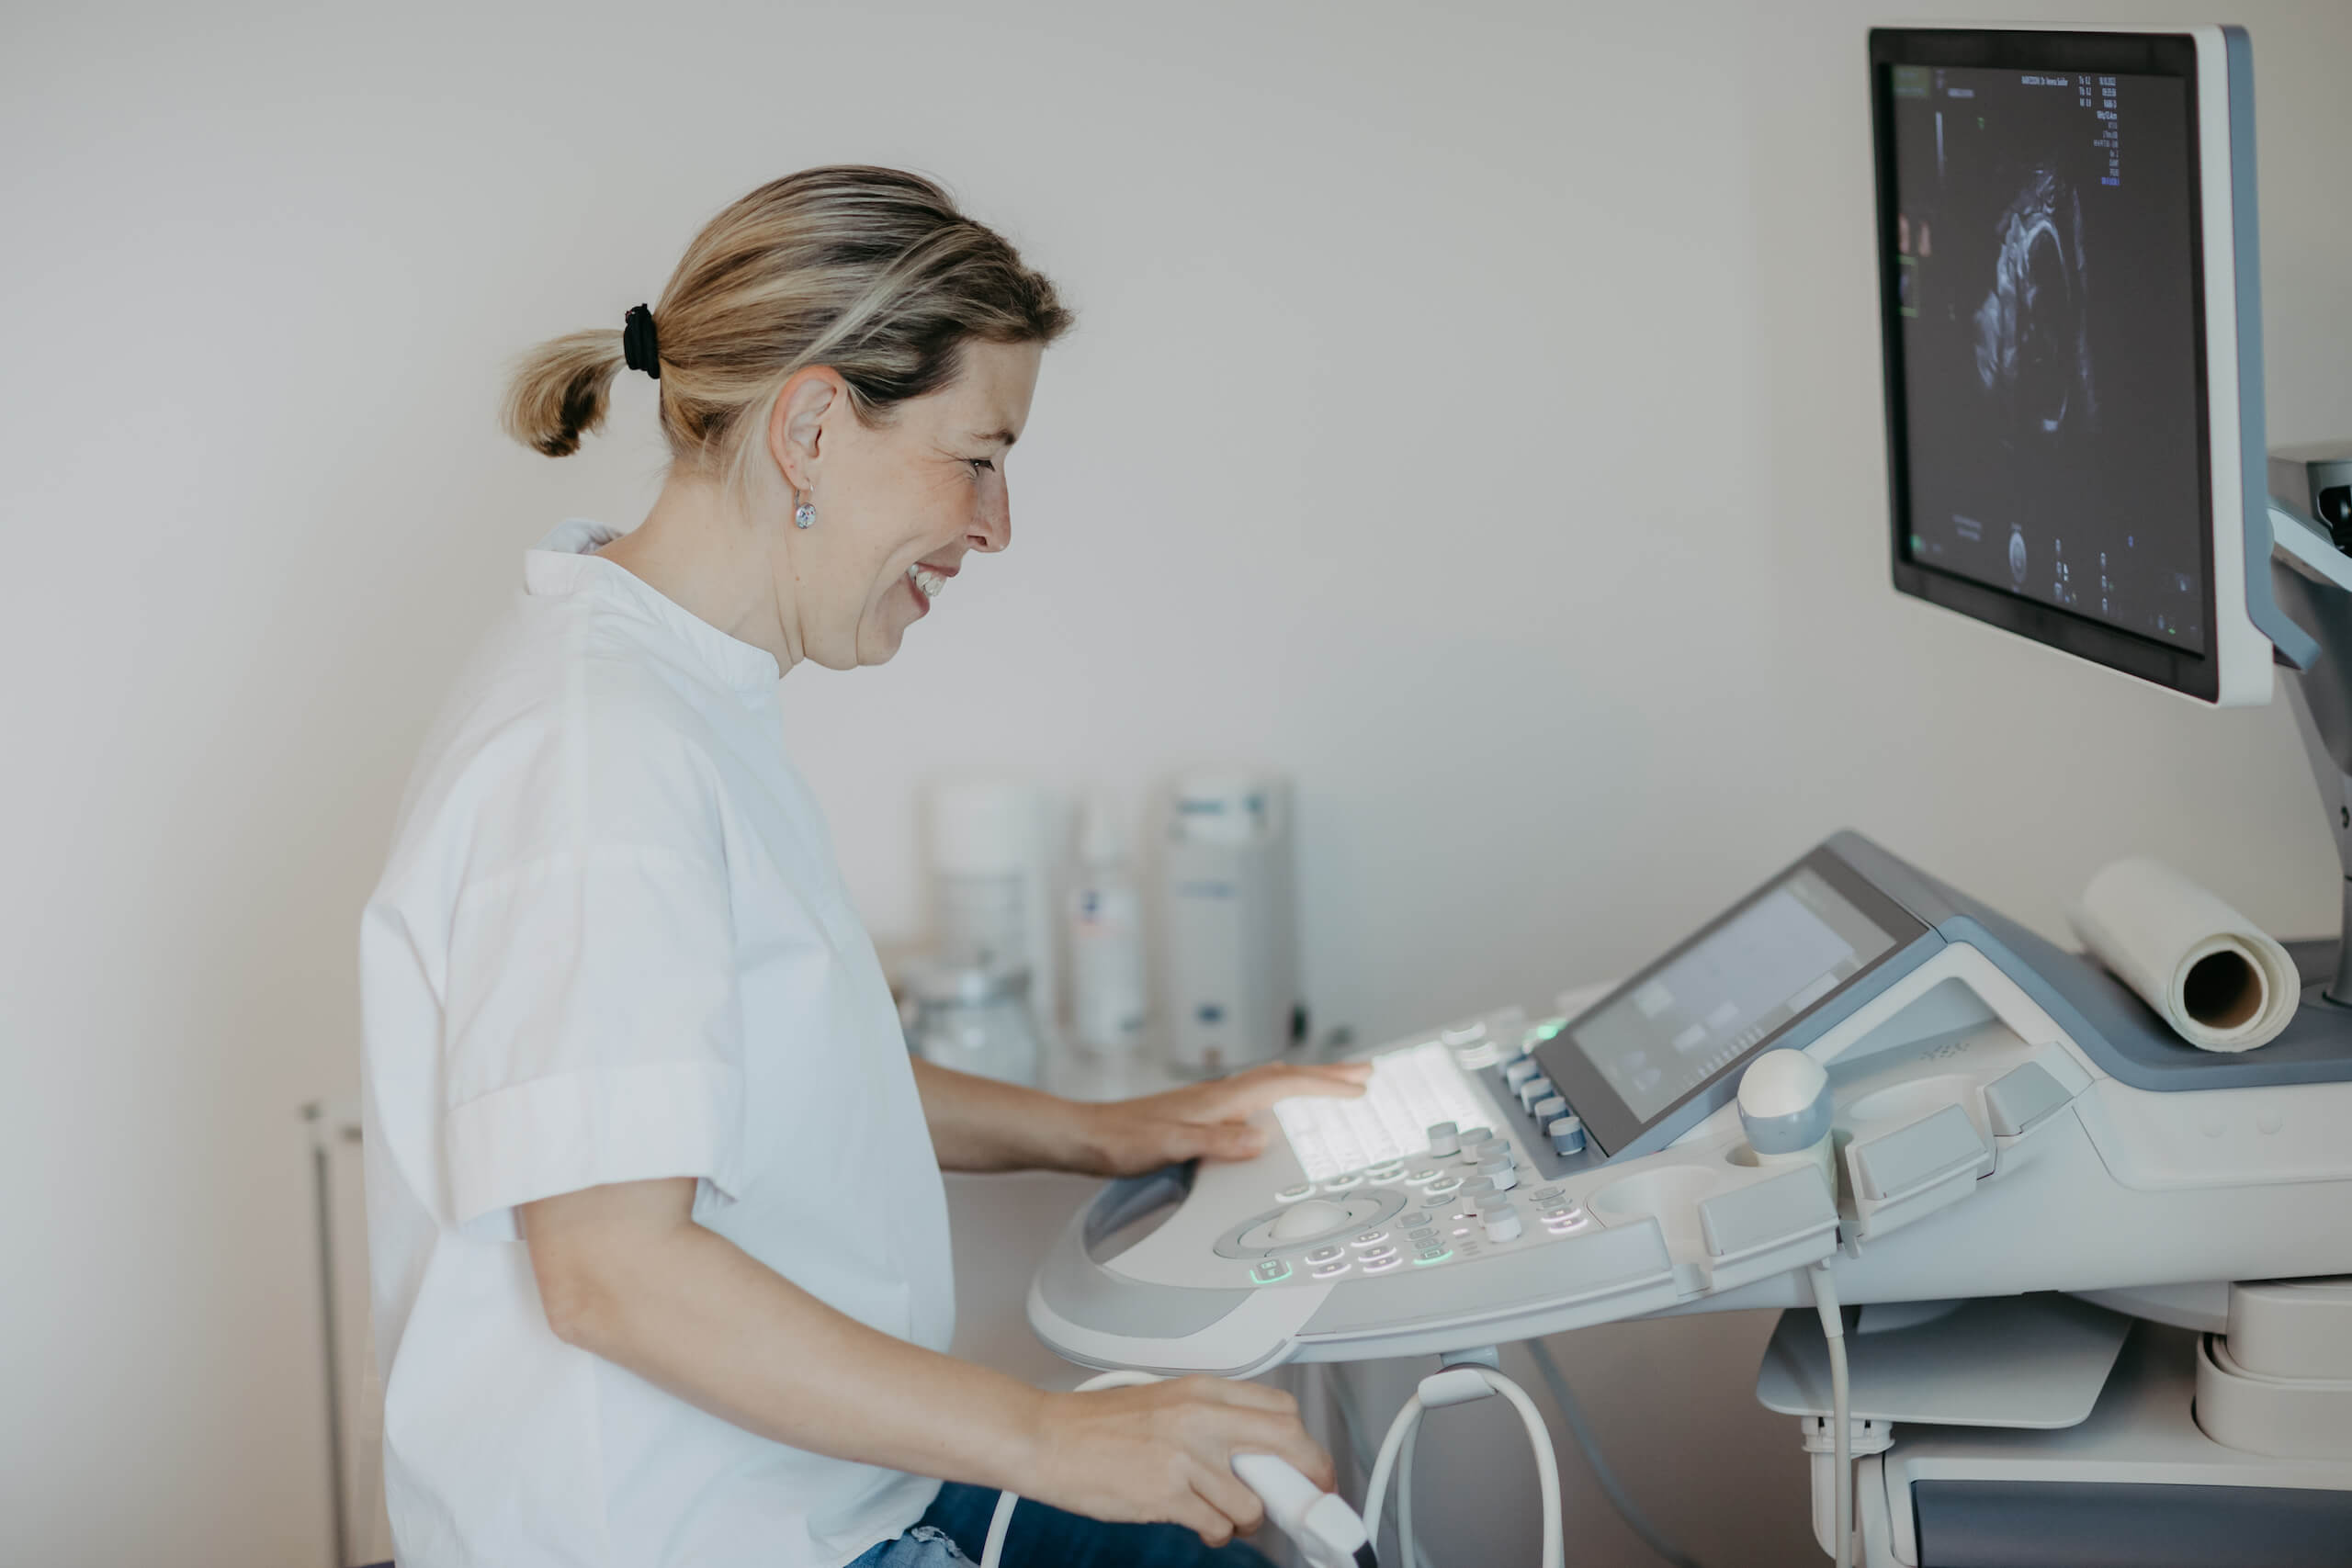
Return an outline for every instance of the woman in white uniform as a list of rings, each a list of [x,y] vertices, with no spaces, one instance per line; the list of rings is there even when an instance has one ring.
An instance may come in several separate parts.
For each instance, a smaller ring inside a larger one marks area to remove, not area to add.
[[[1279,1067],[1115,1106],[1085,1106],[910,1061],[880,968],[845,894],[818,807],[784,750],[776,682],[803,660],[839,670],[886,661],[971,554],[1002,551],[1011,537],[1004,461],[1026,420],[1043,349],[1069,324],[1050,284],[927,181],[887,169],[815,169],[765,186],[719,213],[692,243],[655,309],[545,345],[520,370],[506,414],[511,433],[551,457],[574,451],[624,365],[655,377],[673,466],[656,504],[633,532],[568,522],[526,557],[523,590],[467,669],[426,742],[362,937],[368,1198],[390,1512],[403,1568],[578,1564],[945,1568],[977,1551],[998,1487],[1028,1495],[1007,1562],[1060,1568],[1263,1562],[1230,1538],[1261,1513],[1227,1465],[1234,1450],[1272,1451],[1329,1486],[1331,1467],[1280,1391],[1204,1379],[1093,1394],[1047,1393],[946,1355],[954,1312],[941,1168],[1130,1173],[1187,1157],[1247,1158],[1261,1140],[1240,1119],[1286,1094],[1361,1092],[1356,1068]]]

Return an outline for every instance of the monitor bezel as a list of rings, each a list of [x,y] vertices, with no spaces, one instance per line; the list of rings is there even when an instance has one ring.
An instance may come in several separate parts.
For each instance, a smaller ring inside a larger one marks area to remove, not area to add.
[[[2222,700],[2227,609],[2221,596],[2225,572],[2217,561],[2206,212],[2206,148],[2200,107],[2201,79],[2196,39],[2186,33],[2116,33],[2061,30],[1875,28],[1870,34],[1876,216],[1873,242],[1879,273],[1882,360],[1889,492],[1889,547],[1894,585],[1899,592],[2083,659],[2209,703]],[[1893,141],[1893,69],[1896,64],[1960,68],[2080,71],[2174,77],[2185,83],[2188,133],[2193,364],[2199,540],[2206,649],[2192,651],[1919,562],[1909,556],[1910,495],[1904,433],[1905,399],[1894,231],[1898,210]]]
[[[1585,1124],[1589,1138],[1605,1156],[1611,1156],[1745,1068],[1749,1062],[1909,950],[1931,928],[1825,844],[1780,870],[1684,940],[1582,1010],[1531,1055]],[[1892,939],[1888,947],[1747,1050],[1649,1116],[1637,1115],[1610,1082],[1599,1065],[1574,1041],[1578,1027],[1647,982],[1770,894],[1804,871],[1812,871]]]

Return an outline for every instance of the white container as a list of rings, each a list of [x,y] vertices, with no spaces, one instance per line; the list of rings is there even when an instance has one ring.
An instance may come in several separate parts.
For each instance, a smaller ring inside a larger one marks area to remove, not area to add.
[[[1055,852],[1053,800],[1040,786],[1016,779],[976,776],[941,780],[930,789],[926,802],[936,955],[949,964],[1027,972],[1032,1014],[1050,1042],[1060,976],[1053,897],[1058,856]]]
[[[1042,1047],[1027,1001],[1029,977],[1024,972],[928,960],[910,964],[903,976],[914,1013],[906,1032],[909,1046],[915,1055],[935,1064],[1007,1082],[1035,1087],[1040,1080]]]
[[[1080,838],[1080,868],[1068,904],[1071,993],[1071,1037],[1078,1045],[1102,1058],[1134,1056],[1140,1049],[1148,1020],[1145,954],[1141,905],[1117,817],[1107,800],[1098,795],[1088,803]]]
[[[1163,891],[1170,1066],[1180,1073],[1208,1077],[1272,1059],[1290,1045],[1304,1021],[1299,987],[1291,797],[1287,783],[1271,775],[1237,772],[1188,774],[1176,788],[1167,846]]]

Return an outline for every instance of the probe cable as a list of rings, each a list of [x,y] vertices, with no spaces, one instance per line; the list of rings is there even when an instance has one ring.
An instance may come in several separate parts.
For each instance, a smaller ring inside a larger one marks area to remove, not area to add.
[[[1832,1493],[1835,1527],[1835,1568],[1852,1568],[1853,1477],[1850,1425],[1850,1394],[1842,1311],[1826,1262],[1811,1265],[1806,1270],[1826,1338],[1831,1376],[1834,1466]]]
[[[1347,1363],[1319,1363],[1328,1374],[1327,1383],[1333,1405],[1339,1414],[1355,1468],[1362,1476],[1369,1477],[1374,1456],[1364,1432],[1353,1389],[1350,1386]],[[1412,1528],[1410,1511],[1410,1456],[1408,1452],[1400,1462],[1398,1499],[1399,1558],[1402,1564],[1417,1564],[1419,1568],[1436,1568],[1438,1560]],[[1366,1520],[1368,1530],[1374,1522]]]
[[[1542,1414],[1522,1387],[1498,1370],[1469,1361],[1425,1377],[1393,1421],[1384,1441],[1371,1478],[1363,1515],[1368,1529],[1377,1530],[1392,1472],[1396,1472],[1400,1454],[1408,1453],[1425,1410],[1500,1394],[1514,1406],[1527,1428],[1537,1466],[1543,1512],[1542,1568],[1564,1568],[1561,1495],[1557,1462]],[[1400,1497],[1400,1553],[1407,1568],[1414,1564],[1412,1538]]]

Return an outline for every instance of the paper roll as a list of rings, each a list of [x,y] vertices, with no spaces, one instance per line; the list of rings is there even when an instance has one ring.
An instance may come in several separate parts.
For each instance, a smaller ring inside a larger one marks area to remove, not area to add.
[[[2094,876],[2069,919],[2088,950],[2154,1008],[2186,1042],[2203,1050],[2241,1053],[2267,1043],[2284,1030],[2300,1005],[2301,979],[2284,947],[2214,895],[2159,861],[2136,857],[2112,863]]]

